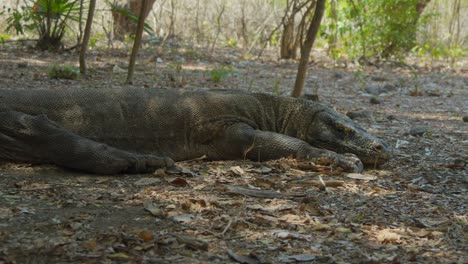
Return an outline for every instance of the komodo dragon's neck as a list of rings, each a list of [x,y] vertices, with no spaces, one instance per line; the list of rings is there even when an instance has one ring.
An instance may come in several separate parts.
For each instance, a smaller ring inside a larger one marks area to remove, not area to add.
[[[297,98],[279,97],[270,97],[271,108],[275,111],[275,132],[298,138],[304,140],[309,127],[313,121],[315,115],[324,109],[321,104],[304,100],[298,100]]]

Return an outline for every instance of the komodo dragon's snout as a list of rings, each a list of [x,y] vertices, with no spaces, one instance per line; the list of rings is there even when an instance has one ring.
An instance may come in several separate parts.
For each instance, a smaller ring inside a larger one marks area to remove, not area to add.
[[[317,147],[331,150],[340,153],[353,153],[365,164],[373,165],[385,163],[390,157],[390,152],[388,146],[380,139],[372,135],[348,117],[327,109],[317,114],[314,118],[308,130],[306,141],[310,144]]]

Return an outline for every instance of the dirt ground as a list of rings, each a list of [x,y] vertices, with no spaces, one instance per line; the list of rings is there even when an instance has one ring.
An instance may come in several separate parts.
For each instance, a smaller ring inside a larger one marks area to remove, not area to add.
[[[444,64],[415,63],[410,67],[392,64],[359,68],[354,65],[336,64],[315,53],[306,84],[308,94],[318,91],[320,100],[343,112],[364,110],[356,121],[387,142],[394,151],[391,161],[379,168],[369,168],[362,174],[348,174],[302,162],[283,160],[260,163],[248,161],[207,161],[203,159],[177,163],[188,170],[184,174],[160,171],[143,175],[98,176],[63,170],[49,165],[3,164],[0,169],[0,263],[294,263],[468,263],[467,233],[468,229],[467,197],[468,124],[462,117],[468,118],[468,71],[466,62],[453,71]],[[212,54],[188,47],[171,46],[167,48],[147,47],[141,53],[133,86],[145,89],[168,87],[175,89],[216,88],[258,91],[287,95],[293,86],[297,64],[291,61],[279,61],[272,59],[242,60],[235,50],[217,50]],[[126,52],[122,50],[93,51],[90,55],[90,75],[73,80],[49,79],[47,69],[54,63],[76,65],[77,55],[72,53],[55,54],[23,48],[3,46],[0,50],[0,88],[111,87],[124,90]],[[233,71],[217,84],[211,76],[209,70],[231,64]]]

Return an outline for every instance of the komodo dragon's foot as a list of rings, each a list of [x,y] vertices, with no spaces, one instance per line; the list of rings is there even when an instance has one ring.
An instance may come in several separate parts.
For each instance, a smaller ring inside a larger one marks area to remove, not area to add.
[[[351,172],[356,172],[358,173],[363,171],[363,164],[359,158],[355,155],[350,153],[347,153],[343,155],[338,154],[338,157],[336,163],[338,166],[344,169],[344,171]]]
[[[109,146],[104,144],[85,139],[81,139],[81,149],[76,149],[73,153],[73,159],[65,161],[64,160],[60,160],[56,157],[54,163],[67,167],[79,170],[100,174],[108,174],[129,173],[129,174],[154,172],[157,169],[170,167],[174,165],[174,161],[168,157],[151,155],[146,155],[138,154]]]
[[[174,161],[167,157],[159,157],[151,155],[141,155],[135,154],[135,156],[128,161],[129,163],[128,168],[123,172],[132,173],[146,173],[155,171],[157,169],[164,168],[168,168],[174,165]]]
[[[338,154],[333,152],[331,152],[326,155],[319,158],[315,161],[316,163],[326,165],[330,165],[334,167],[339,167],[343,169],[344,171],[349,172],[354,172],[358,173],[363,171],[363,165],[359,158],[355,155],[350,153],[344,154]]]

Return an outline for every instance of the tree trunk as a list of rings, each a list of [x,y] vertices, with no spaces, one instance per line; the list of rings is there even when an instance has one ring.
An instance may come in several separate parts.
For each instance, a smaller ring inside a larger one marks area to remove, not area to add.
[[[302,47],[301,52],[301,56],[298,68],[298,71],[293,92],[292,93],[292,97],[298,97],[302,94],[306,75],[307,67],[311,50],[320,26],[324,11],[325,7],[325,0],[317,0],[314,15],[307,32],[306,39]]]
[[[122,14],[114,11],[112,14],[114,22],[114,38],[119,39],[123,39],[125,35],[131,34],[131,33],[135,32],[137,26],[134,22],[129,19],[129,17]],[[143,1],[141,0],[127,0],[127,3],[123,7],[129,10],[131,14],[137,16],[140,12]],[[148,7],[143,14],[144,19],[146,19],[150,12],[153,5],[156,0],[148,0]]]
[[[300,47],[302,43],[302,35],[305,21],[312,10],[312,7],[315,6],[315,0],[308,0],[302,2],[298,0],[290,0],[292,1],[287,1],[285,14],[282,20],[283,29],[283,33],[281,37],[280,58],[283,59],[296,59],[297,51],[298,47]],[[311,4],[307,9],[303,15],[298,27],[297,32],[295,32],[296,27],[295,22],[296,15],[301,12],[301,11],[306,5]]]
[[[423,13],[425,7],[429,4],[430,0],[420,0],[416,5],[416,10],[419,16]]]
[[[283,26],[283,33],[281,38],[280,57],[282,59],[295,59],[296,57],[296,51],[294,34],[295,20],[295,14],[292,14],[285,22]]]
[[[136,58],[141,44],[142,35],[143,33],[146,16],[143,14],[147,14],[149,9],[150,9],[150,5],[149,5],[151,2],[151,7],[154,2],[153,0],[141,0],[140,13],[140,14],[136,30],[136,33],[133,47],[130,59],[127,78],[126,82],[127,84],[131,84],[132,82]]]
[[[93,18],[96,4],[96,0],[90,0],[88,15],[87,19],[84,33],[79,57],[80,69],[81,74],[85,75],[87,70],[86,63],[86,54],[91,33]]]

